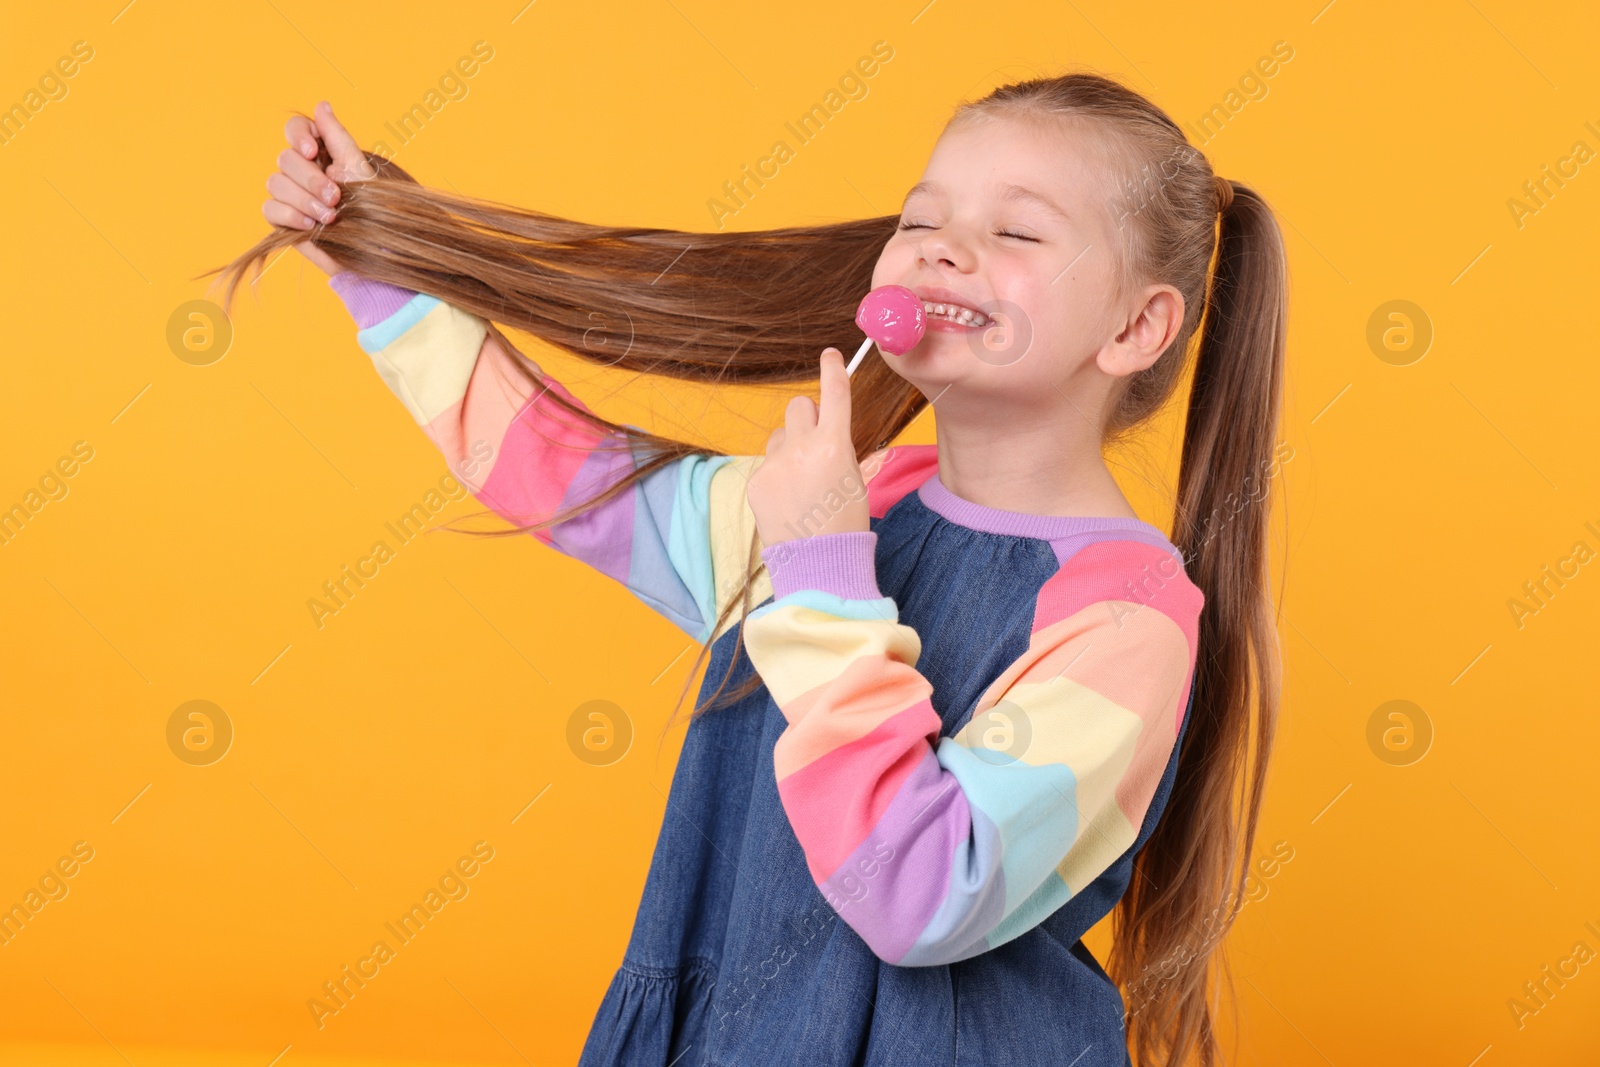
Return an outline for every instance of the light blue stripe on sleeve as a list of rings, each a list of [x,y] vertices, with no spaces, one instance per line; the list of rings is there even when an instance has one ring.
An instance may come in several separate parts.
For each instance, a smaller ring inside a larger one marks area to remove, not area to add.
[[[669,560],[698,605],[702,624],[694,639],[703,642],[710,637],[718,611],[710,538],[709,494],[712,477],[719,468],[733,461],[735,457],[727,455],[690,454],[677,461],[678,478],[668,533],[667,546]]]
[[[976,750],[942,736],[934,751],[940,766],[950,771],[965,794],[976,821],[978,810],[998,830],[1005,897],[1005,919],[999,926],[1003,929],[1015,923],[1015,912],[1034,896],[1036,888],[1051,878],[1062,881],[1054,871],[1078,836],[1082,815],[1077,809],[1078,785],[1076,774],[1062,762],[1035,766],[993,749]]]
[[[836,615],[846,619],[898,623],[898,607],[892,596],[873,599],[856,599],[844,598],[826,591],[805,589],[795,591],[755,610],[748,616],[752,620],[786,606],[801,606]]]
[[[439,298],[423,293],[418,293],[387,318],[357,333],[358,344],[368,355],[381,351],[418,322],[440,302]]]

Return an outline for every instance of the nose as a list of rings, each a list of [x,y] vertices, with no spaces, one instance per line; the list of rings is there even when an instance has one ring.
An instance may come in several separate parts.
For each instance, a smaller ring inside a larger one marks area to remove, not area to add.
[[[947,226],[919,239],[915,243],[920,264],[928,264],[939,270],[951,268],[964,273],[974,268],[975,256],[963,234],[952,226]]]

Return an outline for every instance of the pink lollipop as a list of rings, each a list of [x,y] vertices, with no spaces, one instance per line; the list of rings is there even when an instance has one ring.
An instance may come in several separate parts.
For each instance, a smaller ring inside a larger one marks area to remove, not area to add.
[[[922,300],[909,288],[898,285],[884,285],[874,289],[861,300],[855,319],[857,325],[868,335],[847,367],[847,374],[852,374],[875,340],[883,350],[901,356],[920,342],[925,330],[925,314]]]

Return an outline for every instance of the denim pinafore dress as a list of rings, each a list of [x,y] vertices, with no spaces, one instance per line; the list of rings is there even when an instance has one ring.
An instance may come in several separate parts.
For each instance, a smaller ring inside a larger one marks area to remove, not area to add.
[[[697,715],[688,728],[628,948],[599,1006],[579,1062],[580,1067],[1017,1067],[1050,1064],[1078,1067],[1127,1066],[1122,995],[1080,939],[1124,895],[1135,855],[1152,833],[1172,788],[1189,709],[1184,712],[1175,747],[1134,842],[1103,874],[1035,928],[985,953],[947,965],[908,968],[886,963],[835,913],[813,880],[776,788],[773,751],[788,722],[763,685],[740,702]],[[878,584],[923,642],[917,666],[933,685],[931,699],[948,737],[965,725],[986,686],[1027,649],[1037,594],[1060,565],[1049,541],[977,528],[967,520],[990,509],[941,507],[922,487],[874,519]],[[737,626],[714,643],[701,697],[714,689],[735,651]],[[1104,519],[1107,536],[1164,537],[1155,527],[1136,519]],[[741,646],[729,687],[755,671]]]

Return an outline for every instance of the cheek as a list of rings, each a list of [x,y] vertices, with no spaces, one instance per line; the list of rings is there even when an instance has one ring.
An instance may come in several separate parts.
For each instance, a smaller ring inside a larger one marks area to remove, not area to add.
[[[1034,338],[1057,336],[1062,328],[1062,311],[1066,295],[1060,288],[1049,284],[1048,279],[1040,280],[1028,274],[995,280],[994,296],[999,308],[1018,320],[1017,329]]]
[[[1065,361],[1071,360],[1082,347],[1083,341],[1095,328],[1082,318],[1093,309],[1067,289],[1071,275],[1052,285],[1049,281],[1029,279],[996,294],[1004,304],[1021,309],[1017,329],[1024,335],[1017,338],[1016,343],[1027,345],[1025,354],[1010,365],[996,368],[1004,374],[1013,389],[1050,391],[1052,383],[1061,378]]]
[[[909,274],[913,263],[912,251],[902,239],[895,237],[884,247],[875,266],[872,279],[872,288],[893,282],[897,282]]]
[[[1045,328],[1064,338],[1085,339],[1101,330],[1108,306],[1109,294],[1101,279],[1088,272],[1079,273],[1076,267],[1063,275],[1057,281],[1038,286],[1032,294],[1030,307],[1037,308],[1037,316]]]
[[[1044,291],[1036,296],[1034,302],[1028,306],[1033,309],[1037,333],[1043,337],[1060,339],[1086,330],[1087,326],[1082,317],[1086,310],[1070,293],[1057,288]]]

